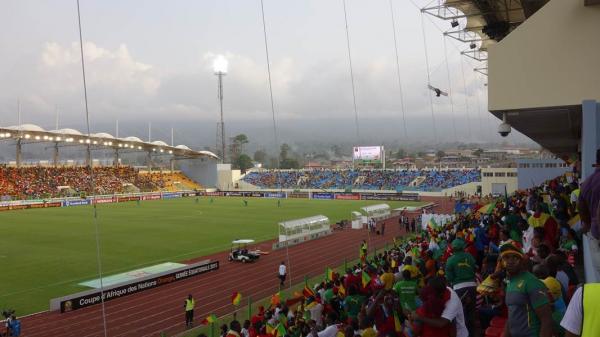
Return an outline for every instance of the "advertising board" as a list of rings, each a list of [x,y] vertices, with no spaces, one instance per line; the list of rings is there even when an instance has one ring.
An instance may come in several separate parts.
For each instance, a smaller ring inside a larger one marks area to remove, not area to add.
[[[104,302],[158,287],[215,270],[219,269],[219,261],[208,262],[204,262],[200,264],[195,264],[156,276],[150,276],[146,278],[140,279],[132,283],[124,284],[104,290]],[[61,313],[69,312],[101,303],[102,299],[100,290],[95,290],[76,294],[72,297],[63,298],[60,302],[60,309]]]
[[[63,207],[76,206],[87,205],[91,204],[91,200],[87,199],[76,199],[74,200],[65,200],[63,203]]]
[[[169,192],[168,193],[164,193],[162,194],[162,198],[165,199],[177,198],[181,197],[181,193]]]
[[[342,200],[360,200],[360,194],[356,193],[344,193],[342,194],[335,194],[335,199]]]
[[[313,192],[312,195],[312,199],[334,199],[334,193],[324,192]]]

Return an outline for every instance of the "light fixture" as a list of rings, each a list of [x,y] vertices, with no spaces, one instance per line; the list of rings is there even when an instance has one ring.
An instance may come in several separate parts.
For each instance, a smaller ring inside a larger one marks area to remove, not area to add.
[[[57,136],[56,139],[56,141],[61,141],[62,138]]]
[[[163,153],[165,151],[162,149],[160,149],[160,152]]]
[[[454,18],[451,22],[451,27],[454,28],[458,26],[459,26],[459,22],[455,19]]]
[[[217,55],[217,56],[213,62],[213,69],[215,74],[226,74],[228,69],[228,62],[226,58],[222,55]]]
[[[113,144],[112,141],[109,141],[108,144],[110,146],[114,145]]]
[[[94,146],[95,145],[99,143],[97,141],[93,141]]]
[[[31,135],[27,134],[25,134],[25,139],[27,139],[31,138]]]
[[[143,148],[140,146],[138,146],[138,149],[141,150]]]
[[[83,141],[85,140],[81,139],[80,138],[79,143],[83,144],[85,142]]]
[[[152,151],[155,152],[156,152],[156,148],[153,148]]]
[[[90,144],[91,140],[90,142],[90,139],[86,139],[85,142],[86,144]]]
[[[37,140],[40,140],[40,136],[35,136],[36,141]],[[47,139],[47,138],[48,137],[44,138]]]
[[[53,137],[48,137],[48,140],[52,141],[53,139]]]
[[[169,150],[169,154],[172,154],[174,152],[171,150]]]
[[[118,146],[118,147],[122,148],[120,147],[123,147],[123,145],[119,143]]]
[[[47,134],[46,136],[45,134],[43,137],[44,140],[47,140],[48,138]],[[39,137],[36,137],[37,140]]]

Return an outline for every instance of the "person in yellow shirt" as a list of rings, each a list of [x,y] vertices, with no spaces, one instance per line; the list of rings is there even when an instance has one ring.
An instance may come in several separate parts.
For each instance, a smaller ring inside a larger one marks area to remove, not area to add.
[[[394,275],[390,266],[388,264],[385,269],[384,273],[380,276],[380,279],[384,285],[384,290],[389,290],[393,288],[394,283],[395,279]]]

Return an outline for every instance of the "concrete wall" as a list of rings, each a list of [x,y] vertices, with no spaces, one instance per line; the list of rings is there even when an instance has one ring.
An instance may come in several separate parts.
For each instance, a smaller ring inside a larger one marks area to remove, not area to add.
[[[543,7],[499,43],[489,47],[488,62],[489,111],[579,105],[586,99],[600,100],[600,6],[585,6],[582,0],[552,0]]]
[[[482,180],[481,184],[482,188],[482,195],[492,194],[493,192],[503,194],[504,192],[504,188],[494,190],[494,184],[498,184],[495,186],[501,186],[506,185],[506,193],[512,193],[518,189],[518,185],[517,168],[482,168]]]
[[[205,187],[211,188],[217,186],[217,160],[206,158],[196,158],[192,159],[176,160],[176,167],[183,172],[186,176]]]
[[[571,168],[563,161],[559,159],[521,159],[517,161],[518,187],[520,189],[526,189],[538,185],[547,180],[555,178],[571,170]]]

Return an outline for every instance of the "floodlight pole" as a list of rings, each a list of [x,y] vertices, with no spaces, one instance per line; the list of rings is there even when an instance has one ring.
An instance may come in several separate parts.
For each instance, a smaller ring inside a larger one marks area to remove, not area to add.
[[[221,162],[225,164],[226,150],[225,130],[224,126],[223,103],[223,77],[226,72],[218,70],[219,71],[215,71],[215,74],[218,78],[218,94],[220,106],[220,118],[221,148]]]

